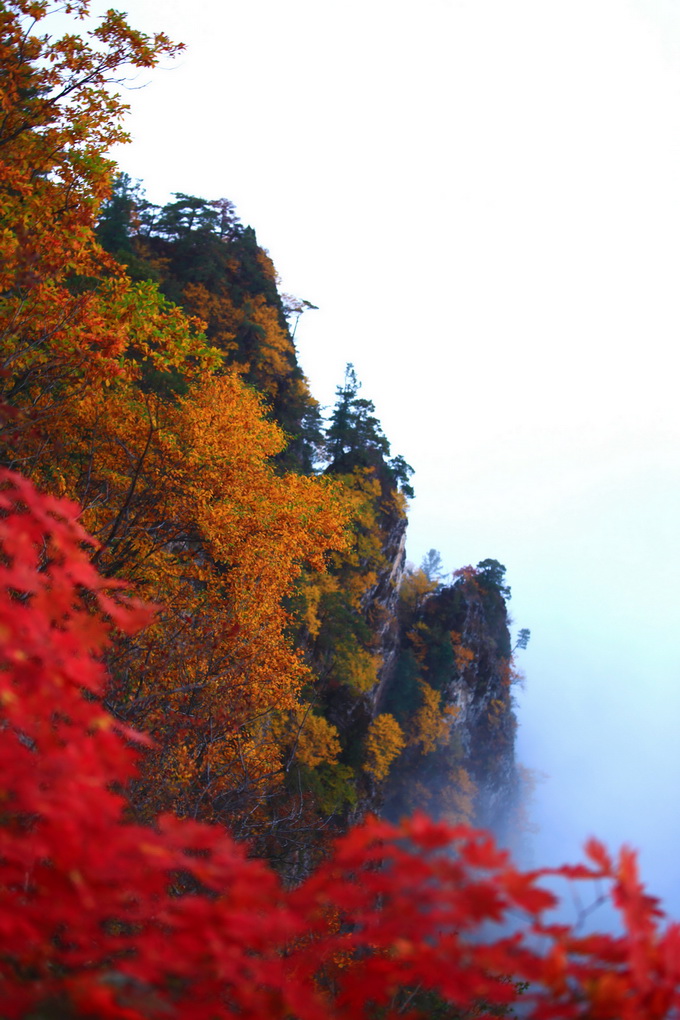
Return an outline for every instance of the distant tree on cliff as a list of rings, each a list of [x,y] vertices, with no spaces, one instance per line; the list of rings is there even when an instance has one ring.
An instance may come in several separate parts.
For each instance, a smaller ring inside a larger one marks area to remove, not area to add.
[[[519,631],[513,651],[517,649],[524,650],[527,648],[531,634],[530,628],[523,628]]]
[[[495,559],[487,558],[478,563],[476,569],[476,575],[478,580],[484,587],[496,589],[505,600],[511,599],[511,589],[505,582],[506,567]]]
[[[443,567],[441,555],[438,550],[431,548],[424,556],[421,563],[421,569],[424,573],[429,581],[436,582],[440,581],[443,577],[445,573],[442,568]]]

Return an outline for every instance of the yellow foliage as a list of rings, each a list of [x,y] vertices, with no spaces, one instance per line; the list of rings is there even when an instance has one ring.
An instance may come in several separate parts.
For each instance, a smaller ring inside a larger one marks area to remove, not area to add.
[[[488,722],[491,729],[495,729],[499,727],[503,716],[510,710],[510,705],[508,701],[501,699],[493,698],[489,703],[487,715]]]
[[[409,568],[404,573],[399,593],[402,606],[410,613],[415,612],[425,596],[437,588],[437,582],[429,579],[422,569]]]
[[[322,601],[325,595],[338,591],[339,585],[337,578],[327,573],[307,573],[300,585],[299,592],[301,607],[299,611],[299,619],[306,632],[311,638],[315,638],[319,633],[322,623],[320,614]]]
[[[444,742],[449,734],[449,726],[448,721],[453,713],[451,710],[442,712],[441,705],[441,695],[427,683],[421,680],[419,684],[421,695],[421,704],[412,720],[409,744],[413,746],[420,746],[422,754],[429,754],[435,751],[438,745]]]
[[[365,759],[363,765],[363,770],[378,781],[384,780],[387,776],[393,762],[407,744],[403,732],[396,719],[391,714],[383,713],[376,717],[369,726],[365,744]]]
[[[350,474],[333,476],[343,486],[351,509],[353,535],[351,540],[342,552],[331,554],[330,561],[335,573],[342,580],[342,588],[354,609],[360,609],[362,599],[377,581],[378,573],[386,567],[387,563],[382,551],[384,538],[379,524],[377,505],[381,494],[380,484],[368,468],[358,468]]]
[[[459,766],[452,769],[442,791],[442,819],[452,824],[474,824],[475,812],[475,800],[478,790],[476,785],[465,768]]]
[[[345,646],[338,644],[335,651],[335,658],[333,666],[333,672],[336,679],[361,692],[365,692],[371,689],[378,681],[378,673],[383,661],[380,655],[367,651],[356,645],[350,646]]]
[[[296,727],[297,735],[297,742],[294,748],[298,761],[307,766],[313,768],[324,762],[332,764],[336,762],[341,751],[341,747],[337,728],[323,717],[310,712],[305,713],[301,708],[292,713],[291,718]]]
[[[341,746],[337,728],[323,717],[312,712],[309,705],[301,704],[289,711],[274,713],[268,724],[268,729],[272,744],[283,752],[285,759],[294,756],[298,762],[312,768],[322,763],[334,764],[341,751]]]

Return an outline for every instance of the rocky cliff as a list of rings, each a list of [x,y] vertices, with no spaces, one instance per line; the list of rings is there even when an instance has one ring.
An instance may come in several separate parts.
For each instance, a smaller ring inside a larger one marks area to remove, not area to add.
[[[379,689],[376,710],[394,714],[407,736],[407,744],[393,767],[384,791],[385,811],[391,818],[418,808],[457,821],[472,821],[502,831],[514,794],[516,779],[514,744],[516,723],[512,701],[512,660],[505,594],[500,565],[489,568],[496,561],[484,561],[487,567],[465,568],[447,585],[438,585],[409,605],[403,592],[399,608],[399,645],[390,668]]]
[[[330,417],[324,421],[298,363],[290,325],[310,304],[278,293],[276,270],[250,228],[241,225],[230,202],[179,194],[161,209],[147,202],[140,188],[121,176],[103,209],[98,229],[101,242],[146,286],[156,282],[167,299],[203,321],[207,338],[227,369],[234,368],[260,395],[262,413],[282,425],[289,444],[273,458],[272,469],[280,474],[328,474],[348,509],[348,547],[327,555],[327,571],[308,568],[287,600],[288,639],[304,665],[296,698],[272,698],[268,711],[254,717],[243,734],[262,755],[275,747],[281,768],[266,772],[260,781],[228,789],[230,809],[218,815],[236,832],[242,820],[256,850],[301,876],[327,835],[372,809],[395,815],[420,807],[456,819],[497,822],[512,787],[514,771],[514,722],[510,691],[510,649],[502,568],[492,560],[458,573],[447,586],[405,569],[405,542],[411,469],[400,456],[393,456],[371,400],[365,398],[353,366],[348,364]],[[187,388],[182,373],[153,374],[145,368],[140,385],[171,405]]]

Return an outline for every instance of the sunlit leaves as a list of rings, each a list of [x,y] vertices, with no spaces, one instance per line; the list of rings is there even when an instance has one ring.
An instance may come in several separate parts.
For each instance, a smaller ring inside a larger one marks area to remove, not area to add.
[[[450,734],[449,717],[454,714],[453,708],[449,710],[448,714],[443,711],[441,703],[441,694],[422,680],[419,684],[421,703],[413,718],[409,738],[409,743],[420,747],[423,754],[427,754],[433,752],[439,744],[443,743]]]
[[[387,777],[390,767],[405,745],[406,741],[402,730],[395,718],[388,713],[381,713],[374,718],[370,724],[366,738],[364,770],[376,780],[381,781]]]

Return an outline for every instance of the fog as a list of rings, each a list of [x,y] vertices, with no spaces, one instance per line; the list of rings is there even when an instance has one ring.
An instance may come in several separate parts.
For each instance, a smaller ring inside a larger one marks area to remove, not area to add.
[[[533,851],[536,864],[575,860],[587,835],[638,846],[650,888],[680,917],[677,792],[680,769],[678,656],[680,464],[676,350],[680,319],[680,31],[676,4],[661,0],[350,0],[340,6],[302,0],[156,2],[128,0],[132,23],[188,42],[177,68],[139,77],[129,94],[133,146],[116,154],[125,170],[145,181],[150,199],[164,202],[173,191],[231,199],[275,260],[284,289],[320,307],[302,317],[297,334],[302,365],[318,398],[328,406],[347,362],[352,361],[394,447],[416,470],[408,556],[417,563],[430,547],[439,549],[449,570],[492,556],[506,565],[516,628],[531,627],[532,643],[522,657],[527,686],[518,695],[520,761],[548,776],[536,789]]]

